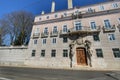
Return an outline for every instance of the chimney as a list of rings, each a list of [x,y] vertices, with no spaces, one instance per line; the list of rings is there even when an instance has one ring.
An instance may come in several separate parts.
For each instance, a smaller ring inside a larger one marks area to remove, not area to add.
[[[73,7],[73,5],[72,0],[68,0],[68,9],[74,8]]]
[[[43,12],[42,10],[41,14],[45,14],[44,10]]]
[[[52,1],[51,12],[55,12],[55,3],[56,2]]]

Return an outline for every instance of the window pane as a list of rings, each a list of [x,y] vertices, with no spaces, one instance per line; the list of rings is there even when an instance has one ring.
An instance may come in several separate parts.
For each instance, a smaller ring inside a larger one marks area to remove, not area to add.
[[[102,49],[96,49],[96,53],[97,57],[101,57],[102,59],[103,55]]]
[[[41,50],[41,56],[44,57],[45,57],[45,50]]]
[[[52,50],[51,55],[51,57],[56,57],[56,50]]]
[[[37,40],[34,40],[34,44],[37,44]]]
[[[111,26],[109,20],[104,20],[105,28],[111,28]]]
[[[68,50],[63,50],[63,57],[68,57]]]
[[[115,35],[113,34],[108,34],[109,41],[110,40],[112,40],[110,41],[115,40]]]
[[[119,48],[114,48],[113,49],[112,48],[113,52],[115,58],[120,58],[120,52]]]
[[[34,57],[36,52],[36,50],[32,50],[32,52],[31,56]]]
[[[94,34],[93,37],[94,41],[100,41],[99,36],[98,34]]]
[[[91,29],[96,29],[96,25],[95,22],[91,22]]]
[[[67,37],[63,37],[63,43],[67,43],[68,42],[68,38]]]

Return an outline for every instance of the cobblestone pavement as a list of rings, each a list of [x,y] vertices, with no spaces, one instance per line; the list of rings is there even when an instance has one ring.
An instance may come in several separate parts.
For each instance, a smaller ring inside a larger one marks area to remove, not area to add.
[[[70,70],[54,69],[46,69],[30,68],[23,68],[7,67],[0,67],[0,80],[120,80],[120,71],[92,71],[88,70],[90,71],[86,70],[88,71],[82,70]]]

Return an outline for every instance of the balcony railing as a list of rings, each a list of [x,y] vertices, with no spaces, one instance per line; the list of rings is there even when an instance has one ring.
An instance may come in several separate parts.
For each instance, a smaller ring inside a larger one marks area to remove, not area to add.
[[[101,30],[100,26],[96,26],[96,29],[92,29],[89,27],[84,26],[83,28],[83,26],[79,29],[76,28],[76,27],[69,29],[69,33],[89,33],[100,32]]]
[[[54,31],[56,32],[51,32],[50,35],[52,37],[57,37],[58,35],[58,31]]]
[[[45,33],[41,33],[41,38],[45,38],[48,37],[49,33],[47,32]]]
[[[103,26],[103,31],[106,32],[112,32],[113,31],[114,32],[116,30],[115,25],[111,25],[110,27]]]
[[[40,34],[41,33],[33,33],[33,38],[39,38]]]
[[[62,30],[60,30],[60,35],[67,35],[68,34],[68,30],[67,32],[65,32]]]

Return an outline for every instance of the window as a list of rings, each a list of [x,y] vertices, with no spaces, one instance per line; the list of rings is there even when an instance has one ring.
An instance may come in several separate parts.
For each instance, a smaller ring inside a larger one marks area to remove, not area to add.
[[[59,15],[55,14],[55,18],[59,17],[57,16]]]
[[[64,17],[68,16],[67,15],[67,13],[64,13]]]
[[[94,41],[100,41],[99,36],[98,34],[94,34],[93,37]]]
[[[95,11],[91,8],[88,8],[88,12],[90,13]]]
[[[56,57],[56,50],[52,50],[51,55],[51,57]]]
[[[42,18],[39,18],[40,21]]]
[[[120,18],[118,18],[119,23],[120,25]]]
[[[54,26],[53,31],[53,33],[56,33],[57,31],[57,26]]]
[[[45,17],[48,19],[49,19],[49,16]]]
[[[68,50],[63,50],[63,57],[68,57]]]
[[[68,42],[68,38],[67,37],[63,37],[63,43],[67,43]]]
[[[41,57],[45,57],[45,50],[41,50]]]
[[[34,57],[36,52],[36,50],[32,50],[32,55],[30,56]]]
[[[115,58],[120,58],[120,52],[119,48],[114,48],[113,49],[112,48],[113,52]]]
[[[34,40],[34,44],[37,44],[37,40]]]
[[[115,35],[113,34],[108,34],[108,37],[110,41],[111,41],[115,40]]]
[[[97,57],[101,57],[102,59],[103,55],[102,49],[96,49],[96,53]]]
[[[45,44],[46,44],[46,39],[42,39],[42,43]]]
[[[109,20],[104,20],[105,29],[106,28],[111,28],[111,26]]]
[[[64,25],[63,28],[63,32],[67,32],[68,30],[67,29],[67,25]]]
[[[99,8],[101,11],[104,10],[104,6],[102,5],[100,6],[99,7]]]
[[[44,30],[44,33],[47,34],[48,33],[48,29],[47,26]]]
[[[75,22],[75,26],[76,30],[81,30],[82,29],[81,22]]]
[[[57,43],[56,42],[56,38],[53,38],[52,41],[53,44]]]
[[[113,3],[112,6],[114,8],[118,8],[118,4],[117,3]]]
[[[96,23],[95,22],[91,22],[91,29],[96,29]]]

